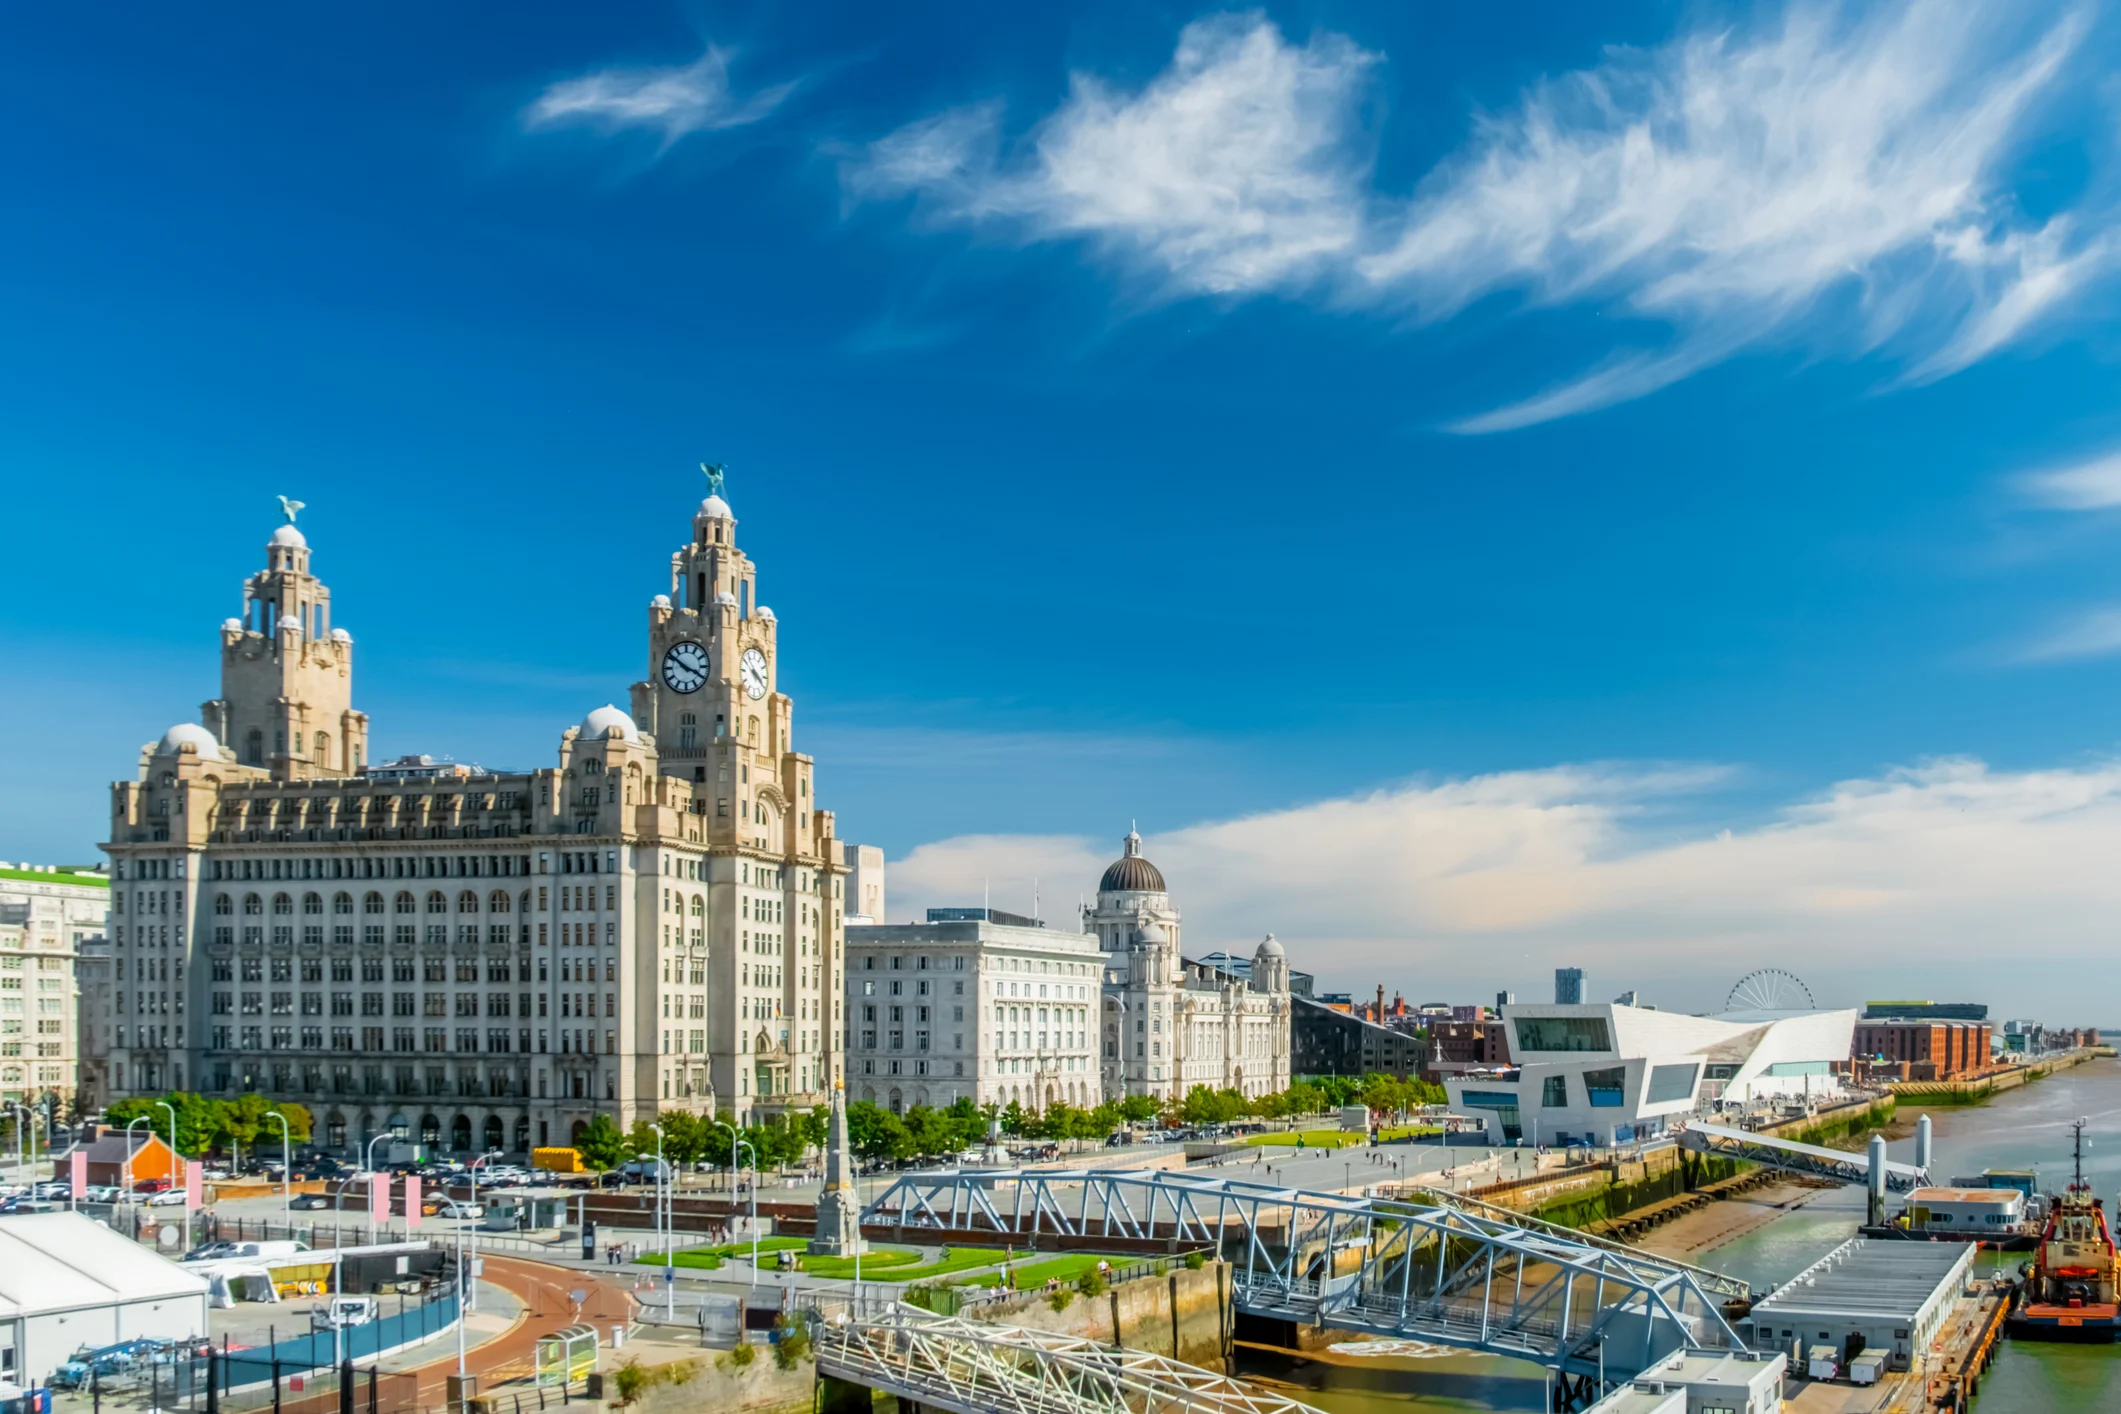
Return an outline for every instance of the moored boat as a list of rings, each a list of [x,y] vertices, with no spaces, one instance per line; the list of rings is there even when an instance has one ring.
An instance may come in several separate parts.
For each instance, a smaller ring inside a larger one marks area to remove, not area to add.
[[[2053,1201],[2008,1323],[2009,1335],[2019,1339],[2111,1343],[2121,1334],[2121,1302],[2117,1302],[2117,1282],[2121,1268],[2101,1200],[2094,1196],[2081,1171],[2084,1120],[2075,1121],[2074,1178],[2066,1191]]]

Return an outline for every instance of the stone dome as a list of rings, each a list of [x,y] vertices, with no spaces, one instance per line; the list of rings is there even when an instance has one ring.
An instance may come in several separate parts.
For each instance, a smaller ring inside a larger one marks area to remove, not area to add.
[[[579,736],[581,740],[602,740],[615,737],[629,742],[638,742],[640,738],[636,724],[628,714],[612,705],[608,704],[589,713],[580,725]]]
[[[1142,855],[1142,842],[1138,833],[1130,830],[1124,841],[1122,857],[1107,868],[1100,881],[1099,892],[1166,892],[1166,884],[1159,870]]]
[[[1285,950],[1272,933],[1268,933],[1255,952],[1255,960],[1271,959],[1281,959],[1286,957]]]
[[[666,594],[656,594],[651,601],[651,608],[668,609],[672,607],[672,602],[670,596]]]
[[[734,520],[733,514],[729,504],[718,495],[711,495],[704,499],[699,508],[698,514],[705,518]]]
[[[274,547],[307,548],[306,539],[293,523],[278,526],[270,538],[269,545]]]
[[[1135,933],[1135,941],[1144,946],[1158,946],[1168,942],[1168,933],[1152,919],[1142,925]]]
[[[223,631],[239,633],[244,632],[244,623],[242,619],[234,617],[230,617],[223,620],[221,627]]]
[[[351,633],[342,628],[333,628],[329,634],[329,638],[335,642],[351,644],[352,640]]]
[[[280,616],[277,627],[284,630],[289,629],[299,631],[303,628],[302,620],[297,616],[290,614]]]
[[[769,606],[759,605],[754,612],[754,617],[770,621],[775,620],[776,616]]]
[[[714,597],[715,605],[734,607],[738,605],[738,600],[734,594],[725,589],[717,592]]]
[[[222,756],[218,743],[210,731],[197,724],[181,723],[168,728],[155,749],[155,755],[178,755],[188,750],[202,759],[219,760]]]

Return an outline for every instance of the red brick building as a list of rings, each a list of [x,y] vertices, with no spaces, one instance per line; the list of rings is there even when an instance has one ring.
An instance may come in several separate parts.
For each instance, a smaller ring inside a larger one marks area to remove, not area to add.
[[[1991,1061],[1991,1026],[1988,1022],[1908,1019],[1859,1021],[1854,1028],[1852,1055],[1856,1060],[1872,1062],[1874,1068],[1892,1067],[1908,1080],[1945,1080],[1987,1068]]]
[[[1504,1065],[1510,1061],[1507,1028],[1501,1020],[1464,1021],[1439,1019],[1431,1023],[1429,1053],[1426,1077],[1433,1081],[1439,1076],[1481,1067]]]

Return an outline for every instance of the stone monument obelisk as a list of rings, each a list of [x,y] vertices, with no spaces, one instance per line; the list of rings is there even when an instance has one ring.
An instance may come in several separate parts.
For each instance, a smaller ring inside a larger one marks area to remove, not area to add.
[[[816,1204],[815,1233],[806,1250],[813,1255],[852,1256],[867,1249],[860,1230],[860,1205],[849,1138],[843,1081],[834,1084],[826,1147],[825,1180]]]

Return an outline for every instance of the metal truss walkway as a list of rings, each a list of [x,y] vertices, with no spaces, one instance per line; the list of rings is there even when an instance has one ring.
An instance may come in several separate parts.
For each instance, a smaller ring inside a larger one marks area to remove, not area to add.
[[[1567,1375],[1625,1379],[1679,1349],[1744,1349],[1722,1312],[1722,1301],[1750,1296],[1743,1282],[1502,1210],[1434,1194],[1371,1198],[1148,1170],[1021,1169],[905,1174],[868,1206],[864,1225],[945,1232],[964,1242],[985,1234],[1020,1239],[1150,1238],[1180,1247],[1211,1247],[1234,1266],[1234,1305],[1246,1314],[1505,1354],[1541,1363]]]
[[[816,1357],[820,1373],[960,1414],[1319,1414],[1310,1407],[1161,1356],[1104,1345],[1078,1337],[933,1315],[900,1305],[875,1318],[828,1320],[817,1326]]]
[[[1867,1185],[1871,1176],[1868,1156],[1697,1121],[1689,1123],[1679,1138],[1682,1146],[1692,1151],[1743,1160],[1765,1166],[1856,1185]],[[1929,1183],[1927,1169],[1889,1161],[1885,1165],[1885,1185],[1892,1192],[1906,1192]]]

